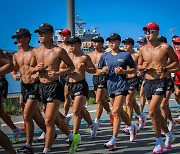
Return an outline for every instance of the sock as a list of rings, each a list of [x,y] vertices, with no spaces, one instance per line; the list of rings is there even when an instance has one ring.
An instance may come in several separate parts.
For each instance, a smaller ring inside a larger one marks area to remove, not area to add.
[[[115,142],[116,142],[116,137],[114,136],[112,136],[112,141]]]
[[[46,154],[50,154],[50,148],[44,148],[43,153]]]
[[[90,126],[91,128],[94,127],[94,122],[92,122],[92,124]]]
[[[99,119],[97,118],[95,118],[95,123],[99,123]]]
[[[162,142],[162,138],[160,137],[161,138],[156,138],[156,145],[159,145],[160,144],[161,146]]]
[[[70,141],[73,141],[73,134],[71,133],[67,136]]]

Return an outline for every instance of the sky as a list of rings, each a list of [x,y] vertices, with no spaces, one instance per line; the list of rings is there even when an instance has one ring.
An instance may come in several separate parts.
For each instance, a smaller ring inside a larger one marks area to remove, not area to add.
[[[142,29],[148,22],[152,21],[157,23],[160,27],[160,35],[167,37],[169,43],[171,43],[171,37],[175,34],[180,36],[180,0],[153,0],[149,1],[139,0],[130,0],[126,1],[118,0],[75,0],[75,11],[86,23],[85,29],[90,29],[94,26],[98,26],[98,32],[106,39],[112,32],[119,33],[123,40],[128,37],[132,37],[137,42],[138,37],[144,35]],[[15,33],[18,28],[25,28],[29,29],[32,34],[32,39],[30,44],[35,47],[39,46],[38,41],[37,34],[34,34],[34,30],[38,28],[41,23],[49,23],[53,25],[55,29],[62,29],[67,27],[67,4],[67,0],[1,0],[0,28],[0,48],[7,50],[12,50],[16,51],[17,47],[11,37]],[[173,34],[170,30],[175,27],[175,31]]]

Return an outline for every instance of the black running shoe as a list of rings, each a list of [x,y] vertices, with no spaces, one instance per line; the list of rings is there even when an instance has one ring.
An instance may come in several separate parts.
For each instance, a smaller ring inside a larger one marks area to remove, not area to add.
[[[30,154],[34,154],[33,149],[28,147],[29,146],[26,146],[22,147],[16,151],[19,153],[20,152],[21,153]]]

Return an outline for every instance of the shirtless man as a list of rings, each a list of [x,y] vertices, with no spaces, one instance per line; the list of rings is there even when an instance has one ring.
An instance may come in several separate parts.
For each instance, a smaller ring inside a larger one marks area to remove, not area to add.
[[[63,95],[63,87],[61,83],[59,81],[59,76],[64,74],[68,74],[74,70],[74,66],[72,61],[65,50],[59,47],[54,45],[52,41],[54,30],[52,25],[45,23],[44,23],[39,26],[39,29],[38,29],[33,32],[38,33],[41,46],[34,49],[34,54],[37,65],[36,67],[32,69],[32,71],[37,72],[39,72],[40,82],[40,89],[41,101],[46,105],[45,112],[46,135],[45,140],[45,146],[43,152],[43,153],[48,154],[50,153],[50,149],[52,146],[55,134],[55,122],[58,126],[59,128],[59,123],[64,120],[60,117],[59,113],[59,109],[60,101],[64,101]],[[66,64],[66,68],[62,69],[60,69],[60,64],[62,61]],[[68,127],[66,127],[68,131],[69,131]],[[62,124],[65,126],[65,123]]]
[[[64,95],[65,99],[64,104],[64,113],[65,119],[67,122],[68,124],[69,122],[71,119],[71,117],[69,116],[67,116],[71,103],[71,100],[68,89],[68,75],[66,74],[61,76],[60,75],[60,80],[62,83],[64,87]],[[70,39],[71,35],[71,34],[70,30],[66,29],[63,29],[63,30],[59,32],[59,33],[61,37],[62,43],[61,42],[58,46],[66,50],[69,55],[69,49],[70,51],[68,44],[66,42]]]
[[[136,101],[136,92],[139,91],[139,79],[137,75],[137,72],[134,73],[126,75],[130,88],[131,89],[127,91],[130,93],[126,96],[126,102],[127,110],[130,120],[131,121],[132,121],[133,113],[133,109],[134,109],[138,116],[139,120],[139,129],[140,129],[144,128],[146,121],[146,117],[142,114],[141,114],[139,106]],[[125,51],[130,53],[136,65],[137,65],[138,61],[138,52],[134,52],[133,50],[134,46],[134,40],[131,38],[127,38],[121,42],[124,43],[124,49]]]
[[[16,41],[18,45],[19,50],[15,53],[13,57],[13,61],[15,68],[13,72],[11,73],[12,77],[16,80],[20,80],[20,76],[22,80],[21,85],[21,93],[23,102],[25,106],[24,107],[23,115],[26,125],[26,146],[18,150],[19,152],[32,153],[33,153],[32,142],[33,141],[34,127],[33,118],[35,121],[41,128],[44,132],[46,131],[45,122],[38,108],[39,94],[39,77],[38,79],[39,74],[38,73],[34,74],[30,71],[30,67],[32,67],[36,66],[36,62],[34,61],[33,60],[33,49],[34,48],[29,45],[31,39],[31,35],[28,29],[22,28],[21,28],[16,31],[15,35],[12,36],[12,39],[16,39]],[[16,73],[20,71],[20,75]]]
[[[89,53],[89,55],[96,69],[96,73],[94,74],[93,75],[93,79],[94,89],[96,97],[97,108],[96,113],[95,123],[98,123],[99,126],[99,120],[102,114],[103,110],[103,107],[106,110],[108,115],[109,115],[110,119],[110,123],[112,126],[113,122],[113,117],[108,103],[106,99],[107,89],[106,74],[101,74],[97,68],[98,66],[99,60],[101,56],[105,51],[102,50],[103,45],[104,43],[104,39],[100,36],[94,36],[91,41],[93,42],[93,46],[95,50],[95,51]]]
[[[90,136],[91,134],[91,138],[95,138],[97,131],[97,124],[93,122],[88,111],[86,109],[84,105],[86,104],[86,99],[88,96],[88,85],[85,79],[85,72],[91,73],[95,74],[95,68],[89,56],[84,54],[81,50],[81,42],[80,38],[76,37],[71,37],[69,41],[66,43],[70,44],[70,53],[69,55],[75,66],[75,70],[69,74],[69,89],[71,98],[73,101],[73,125],[74,123],[73,130],[73,135],[74,139],[69,152],[70,154],[74,153],[77,149],[78,144],[80,141],[80,136],[79,131],[81,120],[83,117],[90,127],[91,131]]]
[[[163,141],[161,137],[161,129],[165,132],[166,138],[165,145],[166,149],[170,149],[171,147],[171,143],[175,140],[174,135],[170,132],[168,130],[165,120],[162,115],[160,109],[160,105],[164,96],[165,95],[167,86],[166,81],[166,73],[170,71],[174,65],[175,64],[177,65],[178,60],[176,55],[171,47],[167,44],[161,44],[157,39],[159,32],[159,27],[156,23],[152,22],[149,22],[143,29],[147,39],[149,43],[141,48],[139,52],[138,67],[139,70],[145,72],[145,94],[149,104],[149,115],[152,121],[153,126],[155,131],[156,139],[156,145],[153,151],[155,153],[162,153],[163,151]],[[167,65],[167,61],[169,57],[172,61],[172,65]]]
[[[10,117],[7,113],[5,113],[3,105],[4,99],[8,98],[7,97],[8,91],[8,82],[5,77],[5,75],[1,75],[0,78],[0,98],[1,96],[0,101],[0,116],[5,123],[12,129],[13,133],[12,143],[17,143],[19,140],[19,136],[20,138],[21,132],[22,132],[20,128],[15,126]],[[1,54],[4,54],[7,59],[8,57],[11,62],[12,60],[12,55],[9,53],[0,49],[0,52],[4,52]]]
[[[173,42],[174,46],[176,54],[177,54],[179,62],[179,67],[176,73],[175,74],[175,88],[174,95],[175,99],[179,105],[180,103],[180,36],[179,36],[177,37],[173,40]],[[175,118],[175,121],[180,124],[180,116],[177,118]]]
[[[140,85],[140,110],[142,115],[143,113],[144,108],[146,101],[146,100],[144,92],[144,73],[139,71],[138,70],[138,74]],[[147,40],[144,36],[140,36],[138,39],[137,43],[139,44],[139,49],[142,49],[140,48],[147,44]],[[137,52],[139,52],[138,50]]]
[[[3,51],[3,50],[0,49],[0,75],[1,77],[5,77],[5,73],[6,74],[12,71],[14,68],[12,61],[7,57]],[[10,154],[16,154],[16,153],[12,145],[12,144],[7,136],[0,130],[0,146],[1,146]],[[0,102],[1,108],[0,106],[1,110],[0,113],[3,113],[1,112],[2,110],[2,97],[1,99]],[[3,94],[3,91],[4,91],[5,92],[4,95],[5,95],[6,92],[7,93],[5,90],[1,91],[1,95],[2,95],[1,97],[3,96],[2,93]],[[8,117],[8,118],[5,118],[9,120],[10,119],[11,122],[9,123],[12,123],[14,125],[11,120],[9,116]],[[15,128],[13,129],[16,129],[16,126],[14,126]],[[5,116],[7,117],[7,115]],[[8,125],[8,122],[7,123]]]
[[[111,149],[115,149],[116,147],[116,138],[117,138],[120,126],[120,118],[122,118],[129,127],[128,126],[130,133],[130,141],[131,141],[135,140],[136,136],[137,128],[135,125],[131,124],[129,117],[128,117],[126,112],[124,112],[123,108],[123,104],[125,100],[125,98],[128,93],[129,87],[128,82],[126,78],[126,74],[130,73],[134,73],[136,71],[136,67],[134,62],[130,54],[124,51],[119,49],[120,41],[121,43],[121,38],[119,34],[113,33],[105,40],[109,41],[109,45],[112,51],[104,53],[100,58],[98,66],[102,74],[106,74],[107,78],[107,83],[108,91],[110,98],[110,100],[113,106],[112,109],[113,119],[114,117],[113,124],[113,129],[112,136],[108,142],[104,144],[105,147]],[[132,69],[127,70],[127,66],[128,66]]]

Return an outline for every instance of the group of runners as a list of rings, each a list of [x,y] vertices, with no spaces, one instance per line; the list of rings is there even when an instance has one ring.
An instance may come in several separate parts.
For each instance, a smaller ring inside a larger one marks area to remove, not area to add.
[[[45,23],[42,24],[33,32],[38,34],[40,46],[35,48],[30,46],[31,34],[28,29],[24,28],[18,29],[11,39],[16,39],[14,43],[17,44],[18,50],[13,56],[1,50],[0,55],[0,84],[1,99],[0,106],[0,117],[13,130],[13,137],[12,142],[18,142],[21,133],[21,129],[15,126],[10,117],[3,111],[3,101],[7,96],[7,90],[8,84],[5,78],[5,74],[10,73],[15,80],[21,80],[21,93],[20,100],[23,110],[23,116],[24,122],[23,126],[26,131],[26,145],[16,151],[7,136],[0,130],[0,144],[9,154],[20,153],[34,153],[32,144],[33,140],[34,126],[33,119],[43,132],[37,140],[45,140],[45,145],[43,151],[44,154],[49,154],[54,140],[57,136],[55,132],[55,124],[67,137],[66,142],[70,145],[69,154],[75,153],[82,138],[79,132],[82,117],[88,123],[90,130],[90,137],[95,139],[100,123],[100,118],[104,108],[110,119],[110,123],[113,127],[112,136],[107,143],[103,144],[105,148],[112,149],[116,149],[116,142],[120,127],[121,119],[125,124],[124,132],[129,133],[130,137],[130,142],[136,140],[137,132],[138,129],[143,129],[145,125],[147,116],[142,113],[147,99],[148,106],[148,112],[152,122],[156,138],[156,143],[152,153],[162,153],[167,150],[171,149],[172,143],[175,139],[173,132],[174,127],[176,123],[180,123],[180,117],[173,119],[169,107],[169,98],[173,92],[177,103],[180,103],[180,68],[179,64],[180,58],[180,36],[176,36],[172,38],[172,47],[167,43],[167,39],[162,36],[158,37],[159,31],[159,26],[153,22],[149,22],[143,29],[145,36],[139,37],[137,43],[139,43],[139,50],[135,52],[133,48],[135,43],[132,38],[127,38],[122,40],[123,48],[120,48],[121,39],[120,35],[116,33],[112,33],[106,40],[109,44],[109,49],[103,50],[104,39],[100,36],[96,36],[92,38],[94,50],[86,56],[81,49],[81,39],[75,36],[71,36],[70,30],[64,29],[58,33],[61,37],[62,43],[57,45],[53,44],[53,36],[54,30],[52,25]],[[95,119],[92,119],[90,114],[85,106],[88,95],[88,85],[86,81],[86,72],[93,74],[93,81],[97,107]],[[69,122],[71,118],[68,114],[70,107],[72,101],[73,123],[73,133],[69,127]],[[138,125],[132,123],[133,115],[133,111],[135,111],[139,120]],[[140,107],[136,101],[136,92],[140,90]],[[44,118],[38,106],[39,102],[43,102]],[[60,102],[64,102],[64,114],[59,111]],[[112,108],[111,110],[107,99],[107,92],[109,97]],[[161,132],[165,137],[165,143],[161,137]],[[174,80],[172,80],[171,73],[175,73]],[[126,105],[127,111],[123,110]],[[167,119],[169,123],[167,126]]]

